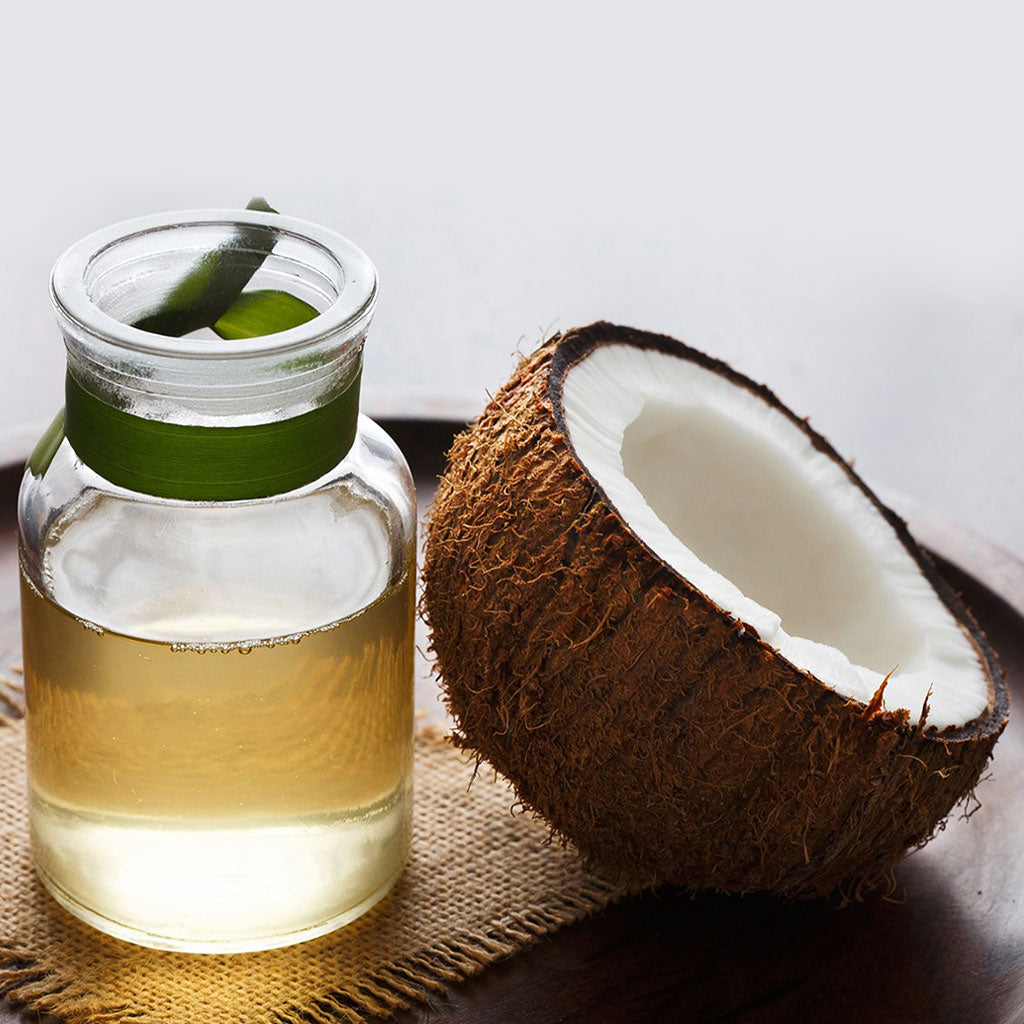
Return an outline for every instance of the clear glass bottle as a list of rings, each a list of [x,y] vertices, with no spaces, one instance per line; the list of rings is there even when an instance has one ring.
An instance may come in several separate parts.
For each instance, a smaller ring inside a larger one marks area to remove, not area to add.
[[[68,353],[67,431],[42,442],[26,470],[19,503],[29,780],[34,852],[38,871],[53,896],[75,915],[116,936],[157,948],[217,952],[263,949],[304,940],[349,922],[384,896],[399,875],[408,852],[411,807],[413,594],[415,578],[415,497],[409,469],[394,442],[357,408],[363,345],[376,298],[376,273],[363,252],[333,232],[290,218],[255,212],[204,211],[139,219],[98,232],[69,249],[54,266],[51,294]],[[287,290],[321,311],[313,321],[280,333],[232,342],[211,336],[164,337],[132,327],[211,252],[245,245],[244,230],[270,226],[277,240],[249,287]],[[196,494],[180,483],[200,478]]]

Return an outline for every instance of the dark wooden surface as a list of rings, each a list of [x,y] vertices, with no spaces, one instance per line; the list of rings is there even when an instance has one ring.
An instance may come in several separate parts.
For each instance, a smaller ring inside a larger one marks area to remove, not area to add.
[[[900,867],[898,899],[874,898],[840,909],[823,901],[786,906],[767,898],[738,899],[664,892],[639,897],[562,931],[421,1008],[398,1015],[397,1024],[620,1024],[695,1022],[762,1024],[792,1021],[1015,1024],[1024,1018],[1024,720],[1013,715],[987,778],[977,790],[981,805],[968,822],[956,814],[938,838]],[[941,558],[943,572],[965,596],[1002,657],[1016,706],[1024,706],[1024,564],[934,516],[918,513],[920,536]],[[0,471],[0,672],[19,657],[13,500],[20,471]],[[452,428],[443,424],[388,424],[416,467],[422,505],[426,503]],[[0,1005],[0,1022],[26,1022],[37,1018]],[[421,700],[430,683],[419,680]]]

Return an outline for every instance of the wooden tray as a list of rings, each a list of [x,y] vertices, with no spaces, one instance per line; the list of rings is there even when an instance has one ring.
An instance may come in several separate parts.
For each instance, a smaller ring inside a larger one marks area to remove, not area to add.
[[[840,910],[821,902],[785,906],[769,898],[690,897],[666,891],[637,898],[561,932],[452,991],[447,998],[394,1017],[399,1024],[543,1024],[675,1022],[864,1022],[1011,1024],[1024,1019],[1024,563],[934,515],[899,504],[921,539],[936,553],[942,571],[967,600],[1001,656],[1020,717],[1013,717],[978,793],[982,806],[968,821],[955,814],[943,833],[898,871],[899,900],[872,899]],[[21,469],[0,470],[0,668],[20,659],[14,504]],[[408,455],[416,473],[422,507],[427,505],[455,423],[400,421],[385,424]],[[436,719],[443,714],[423,663],[417,673],[418,701]],[[0,1004],[0,1024],[24,1024],[37,1018]]]

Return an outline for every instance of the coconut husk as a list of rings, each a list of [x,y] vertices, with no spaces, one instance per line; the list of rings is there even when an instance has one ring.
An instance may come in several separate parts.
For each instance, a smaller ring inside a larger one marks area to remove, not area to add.
[[[555,336],[524,361],[473,426],[455,439],[437,495],[427,538],[423,608],[448,705],[457,722],[456,740],[512,780],[520,800],[579,850],[587,862],[631,884],[675,883],[690,888],[739,892],[770,891],[797,897],[858,892],[891,878],[890,869],[908,850],[927,841],[955,805],[973,791],[1007,719],[1007,697],[997,659],[976,623],[895,514],[885,508],[825,439],[763,387],[672,338],[599,323]],[[560,403],[567,370],[598,346],[612,342],[655,348],[692,360],[750,390],[790,418],[821,451],[838,461],[891,526],[976,648],[990,682],[989,712],[962,728],[939,732],[921,726],[925,717],[884,710],[881,693],[868,706],[843,697],[791,663],[661,561],[627,526],[572,450]]]

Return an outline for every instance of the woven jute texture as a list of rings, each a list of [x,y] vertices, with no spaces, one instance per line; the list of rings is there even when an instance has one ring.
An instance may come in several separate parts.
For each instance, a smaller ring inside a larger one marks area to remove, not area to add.
[[[391,896],[355,923],[333,934],[287,949],[244,955],[189,955],[150,951],[101,935],[59,908],[40,885],[31,868],[23,772],[24,732],[21,722],[9,721],[0,727],[0,993],[75,1022],[131,1021],[135,1024],[282,1024],[375,1019],[427,999],[544,935],[614,901],[622,894],[616,887],[584,872],[573,853],[547,842],[547,830],[532,818],[509,813],[513,800],[507,785],[469,763],[435,732],[420,732],[417,742],[412,860]]]

